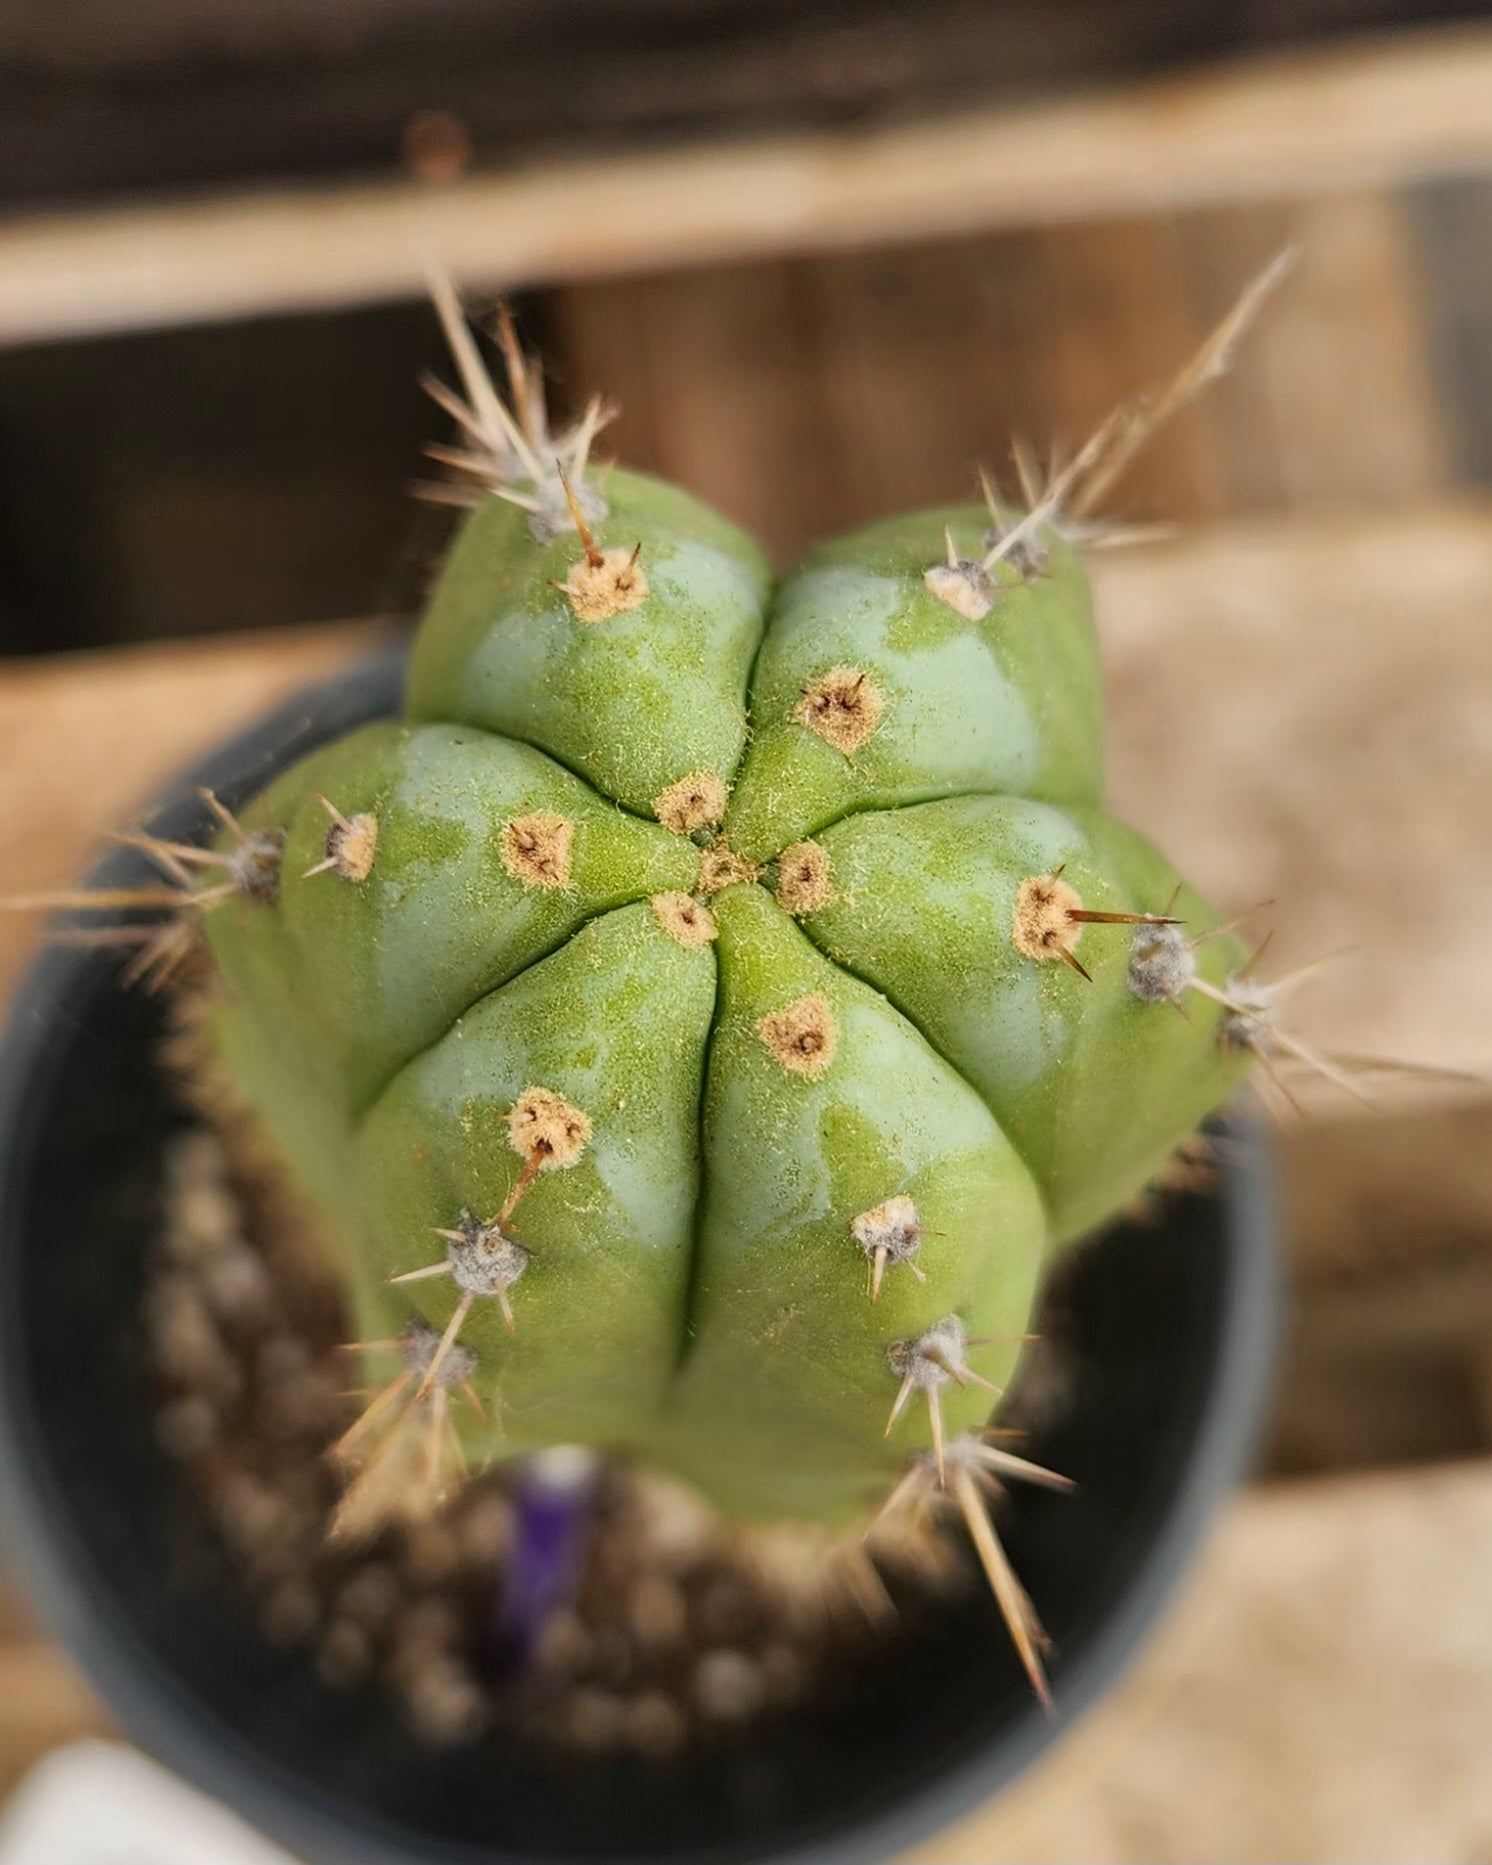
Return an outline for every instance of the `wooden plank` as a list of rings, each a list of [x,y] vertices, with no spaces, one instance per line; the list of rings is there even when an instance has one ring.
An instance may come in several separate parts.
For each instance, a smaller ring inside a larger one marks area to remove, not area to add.
[[[75,215],[33,215],[0,228],[0,343],[371,301],[418,291],[420,246],[439,254],[463,282],[503,288],[789,251],[815,251],[1216,201],[1286,197],[1445,173],[1482,173],[1492,161],[1492,33],[1478,27],[1248,61],[1123,89],[912,124],[565,162],[479,175],[440,189],[414,183],[282,191]]]
[[[1354,501],[1388,503],[1435,493],[1447,478],[1437,396],[1422,319],[1421,287],[1399,199],[1353,193],[1300,202],[1291,214],[1291,233],[1300,257],[1284,315],[1261,319],[1251,373],[1273,414],[1284,502],[1298,505]]]
[[[1000,1802],[916,1853],[916,1865],[1068,1865],[1079,1858],[1091,1865],[1237,1865],[1238,1860],[1288,1860],[1304,1865],[1359,1859],[1406,1861],[1480,1858],[1492,1827],[1492,1771],[1486,1767],[1486,1734],[1492,1723],[1492,1616],[1486,1611],[1486,1579],[1492,1567],[1492,1461],[1414,1472],[1284,1487],[1252,1495],[1228,1517],[1179,1609],[1122,1688]],[[1028,1576],[1039,1606],[1040,1577]]]
[[[561,149],[573,155],[676,137],[898,120],[975,105],[1026,101],[1113,79],[1134,79],[1241,53],[1336,42],[1465,16],[1469,0],[1291,0],[1290,6],[1195,14],[1167,0],[929,0],[912,8],[897,0],[639,0],[620,7],[597,0],[339,0],[331,28],[324,0],[217,0],[208,8],[170,0],[132,0],[127,9],[79,0],[64,8],[0,7],[0,201],[116,198],[168,188],[391,173],[400,157],[419,174]]]
[[[1461,1104],[1405,1110],[1368,1119],[1317,1119],[1285,1128],[1281,1148],[1288,1241],[1289,1327],[1276,1385],[1264,1466],[1274,1475],[1299,1475],[1492,1452],[1492,1173],[1492,1095]]]
[[[554,293],[549,303],[549,334],[560,380],[572,401],[596,389],[617,400],[622,413],[605,444],[631,462],[685,484],[749,527],[785,563],[813,541],[878,513],[968,497],[990,433],[1046,432],[1041,365],[1050,321],[1037,237],[1014,233],[996,242],[941,242],[906,250],[820,255],[801,260],[691,269],[642,280],[616,280]]]
[[[1238,279],[1251,276],[1287,243],[1297,254],[1292,277],[1251,334],[1238,368],[1211,389],[1200,415],[1216,430],[1224,509],[1390,502],[1433,496],[1453,477],[1447,428],[1457,424],[1458,384],[1435,376],[1431,326],[1439,310],[1436,290],[1423,274],[1412,229],[1412,205],[1401,194],[1355,191],[1183,216],[1178,229],[1199,324],[1207,329],[1230,308]]]
[[[1122,401],[1167,378],[1229,308],[1242,284],[1289,242],[1298,245],[1297,266],[1242,349],[1232,374],[1154,440],[1119,489],[1114,510],[1129,518],[1195,523],[1241,509],[1421,498],[1442,492],[1450,473],[1445,429],[1454,386],[1438,382],[1399,197],[1353,191],[1293,204],[1226,206],[1168,214],[571,285],[549,295],[547,331],[559,378],[572,399],[596,389],[620,401],[623,413],[614,443],[625,458],[689,484],[752,527],[785,563],[809,542],[866,517],[970,496],[976,460],[1009,479],[1008,438],[1073,449]]]
[[[966,499],[974,487],[973,469],[987,451],[989,436],[1039,432],[1043,376],[1038,363],[1051,316],[1041,234],[1019,230],[991,239],[928,242],[911,247],[814,255],[787,267],[796,286],[795,381],[786,391],[811,411],[815,445],[784,488],[804,544],[874,515]]]
[[[1455,1106],[1407,1111],[1389,1120],[1318,1122],[1290,1133],[1285,1153],[1287,1195],[1292,1214],[1291,1250],[1297,1297],[1317,1313],[1338,1302],[1347,1313],[1377,1309],[1387,1323],[1412,1339],[1426,1318],[1408,1308],[1389,1313],[1412,1285],[1471,1266],[1492,1274],[1492,1095]],[[1492,1358],[1491,1302],[1446,1315],[1446,1325],[1458,1338],[1477,1341]]]
[[[1070,455],[1121,401],[1170,378],[1183,359],[1193,353],[1222,309],[1202,317],[1185,265],[1184,219],[1164,217],[1048,229],[1043,236],[1048,312],[1044,347],[1033,359],[1046,390],[1044,417],[1030,438],[1039,446],[1059,442]],[[1146,450],[1122,486],[1123,511],[1178,522],[1195,522],[1219,515],[1224,505],[1224,442],[1218,431],[1216,407],[1206,401],[1182,413],[1153,449]],[[1251,274],[1244,265],[1232,269],[1233,294]],[[1252,377],[1251,357],[1241,366]]]
[[[790,268],[770,262],[746,267],[689,269],[645,281],[622,280],[598,294],[567,294],[549,307],[559,383],[572,401],[600,386],[621,411],[603,443],[608,452],[685,485],[763,538],[798,537],[794,495],[823,454],[824,436],[818,410],[799,393],[801,372],[796,366],[801,317]],[[821,511],[821,501],[810,500],[807,515],[811,523]]]

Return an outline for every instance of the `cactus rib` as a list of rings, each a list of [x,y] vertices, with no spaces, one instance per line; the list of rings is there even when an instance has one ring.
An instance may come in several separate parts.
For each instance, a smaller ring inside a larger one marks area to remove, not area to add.
[[[496,329],[508,394],[498,394],[448,279],[431,285],[462,389],[425,384],[460,436],[429,452],[450,475],[437,493],[467,508],[412,652],[404,719],[368,726],[294,764],[237,817],[206,795],[219,831],[211,847],[129,836],[167,883],[57,904],[166,912],[161,926],[92,929],[142,946],[136,965],[158,974],[179,963],[200,922],[220,987],[209,1025],[217,1060],[332,1226],[369,1358],[396,1350],[400,1362],[336,1449],[351,1476],[336,1532],[363,1534],[385,1514],[435,1506],[471,1455],[511,1457],[570,1443],[624,1451],[693,1482],[731,1516],[863,1525],[892,1485],[893,1511],[948,1508],[962,1518],[1034,1687],[1046,1702],[1043,1632],[988,1514],[1005,1481],[1064,1482],[980,1434],[1016,1366],[1047,1255],[1118,1210],[1258,1061],[1345,1072],[1285,1031],[1235,934],[1153,847],[1103,812],[1102,686],[1081,546],[1106,540],[1090,515],[1144,439],[1223,367],[1277,265],[1160,394],[1118,409],[1071,459],[1042,470],[1019,449],[1020,506],[984,478],[980,502],[875,523],[820,547],[775,587],[758,546],[698,500],[639,473],[591,470],[602,403],[551,434],[541,378],[504,311]],[[444,1258],[408,1266],[432,1233]]]

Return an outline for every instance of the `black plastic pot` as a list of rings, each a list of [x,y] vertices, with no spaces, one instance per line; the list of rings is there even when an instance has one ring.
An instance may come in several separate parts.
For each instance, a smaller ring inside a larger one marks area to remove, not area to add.
[[[677,1772],[620,1763],[559,1763],[498,1742],[441,1759],[413,1745],[386,1704],[331,1695],[316,1682],[308,1658],[266,1645],[180,1471],[156,1448],[138,1312],[161,1140],[179,1118],[152,1058],[160,1011],[145,995],[120,989],[111,955],[60,948],[45,953],[21,989],[0,1062],[0,1519],[15,1569],[54,1630],[79,1658],[127,1731],[170,1765],[316,1865],[476,1865],[476,1861],[841,1861],[881,1859],[921,1839],[1008,1783],[1111,1683],[1140,1642],[1248,1452],[1268,1374],[1273,1336],[1275,1223],[1266,1153],[1256,1134],[1235,1130],[1219,1193],[1179,1199],[1159,1224],[1120,1230],[1072,1258],[1059,1292],[1078,1381],[1057,1421],[1039,1433],[1031,1453],[1079,1480],[1073,1498],[1026,1491],[1002,1523],[1008,1547],[1055,1640],[1053,1721],[1033,1701],[992,1606],[979,1595],[941,1612],[923,1638],[894,1642],[844,1689],[741,1749],[697,1758]],[[191,774],[233,803],[314,743],[396,708],[401,659],[393,652],[279,711]],[[201,807],[186,784],[157,818],[163,833],[189,836],[201,828]]]

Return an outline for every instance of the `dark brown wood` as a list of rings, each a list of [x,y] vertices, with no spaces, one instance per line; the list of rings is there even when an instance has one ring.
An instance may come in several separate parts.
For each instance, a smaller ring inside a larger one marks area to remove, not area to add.
[[[973,495],[977,462],[1008,479],[1012,439],[1073,450],[1119,402],[1168,378],[1274,253],[1296,243],[1298,266],[1240,350],[1232,375],[1152,442],[1108,502],[1114,517],[1191,523],[1231,512],[1432,497],[1451,479],[1445,430],[1456,378],[1437,368],[1405,205],[1394,193],[1334,194],[1294,205],[1250,204],[579,285],[550,294],[545,325],[566,396],[601,390],[621,402],[622,418],[608,443],[622,457],[681,480],[755,528],[785,560],[813,539],[879,514]],[[1476,341],[1463,316],[1463,349]]]
[[[1311,0],[1227,8],[1153,0],[1023,0],[995,7],[978,0],[806,0],[637,0],[623,9],[600,0],[443,0],[339,0],[338,6],[241,0],[207,6],[180,0],[88,1],[63,7],[11,7],[0,18],[0,204],[37,203],[163,188],[392,172],[398,167],[404,128],[414,114],[438,108],[461,124],[480,162],[668,137],[849,123],[1052,93],[1076,85],[1150,75],[1248,51],[1320,43],[1358,32],[1481,16],[1472,0]]]
[[[1294,1126],[1284,1136],[1287,1202],[1291,1215],[1289,1334],[1282,1362],[1266,1466],[1280,1476],[1492,1452],[1492,1211],[1492,1100],[1477,1096],[1460,1105],[1379,1118]]]
[[[1424,183],[1410,191],[1409,216],[1415,259],[1422,276],[1422,297],[1430,330],[1433,367],[1451,435],[1455,469],[1461,477],[1492,484],[1492,231],[1492,179],[1480,175]]]
[[[429,552],[448,533],[449,517],[411,499],[407,485],[422,472],[421,444],[438,433],[440,417],[418,388],[417,373],[441,360],[438,331],[426,306],[415,304],[327,316],[146,334],[0,353],[0,656],[137,639],[266,627],[414,605],[421,596]]]

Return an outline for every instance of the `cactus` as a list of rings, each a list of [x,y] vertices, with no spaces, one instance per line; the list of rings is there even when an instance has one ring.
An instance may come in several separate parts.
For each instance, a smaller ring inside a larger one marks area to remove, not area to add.
[[[496,394],[447,283],[434,288],[465,391],[433,388],[464,434],[439,493],[466,510],[415,640],[404,718],[367,725],[289,768],[202,848],[137,836],[164,884],[84,904],[175,908],[163,921],[120,927],[144,976],[168,976],[202,929],[218,984],[206,1026],[215,1064],[325,1216],[378,1394],[338,1447],[352,1476],[340,1530],[432,1506],[467,1465],[575,1443],[622,1453],[686,1479],[732,1517],[860,1530],[883,1504],[945,1496],[962,1514],[1034,1683],[1043,1689],[1039,1626],[988,1519],[988,1492],[1011,1480],[1061,1481],[983,1435],[995,1399],[1012,1381],[1047,1258],[1126,1204],[1249,1070],[1286,1046],[1236,935],[1149,843],[1104,813],[1100,674],[1082,548],[1104,537],[1087,515],[1146,431],[1220,369],[1261,285],[1161,399],[1127,409],[1045,480],[1025,461],[1022,508],[1001,499],[885,520],[820,547],[776,586],[753,540],[687,493],[637,473],[592,468],[598,404],[570,432],[550,434],[539,375],[503,322],[510,396]]]

